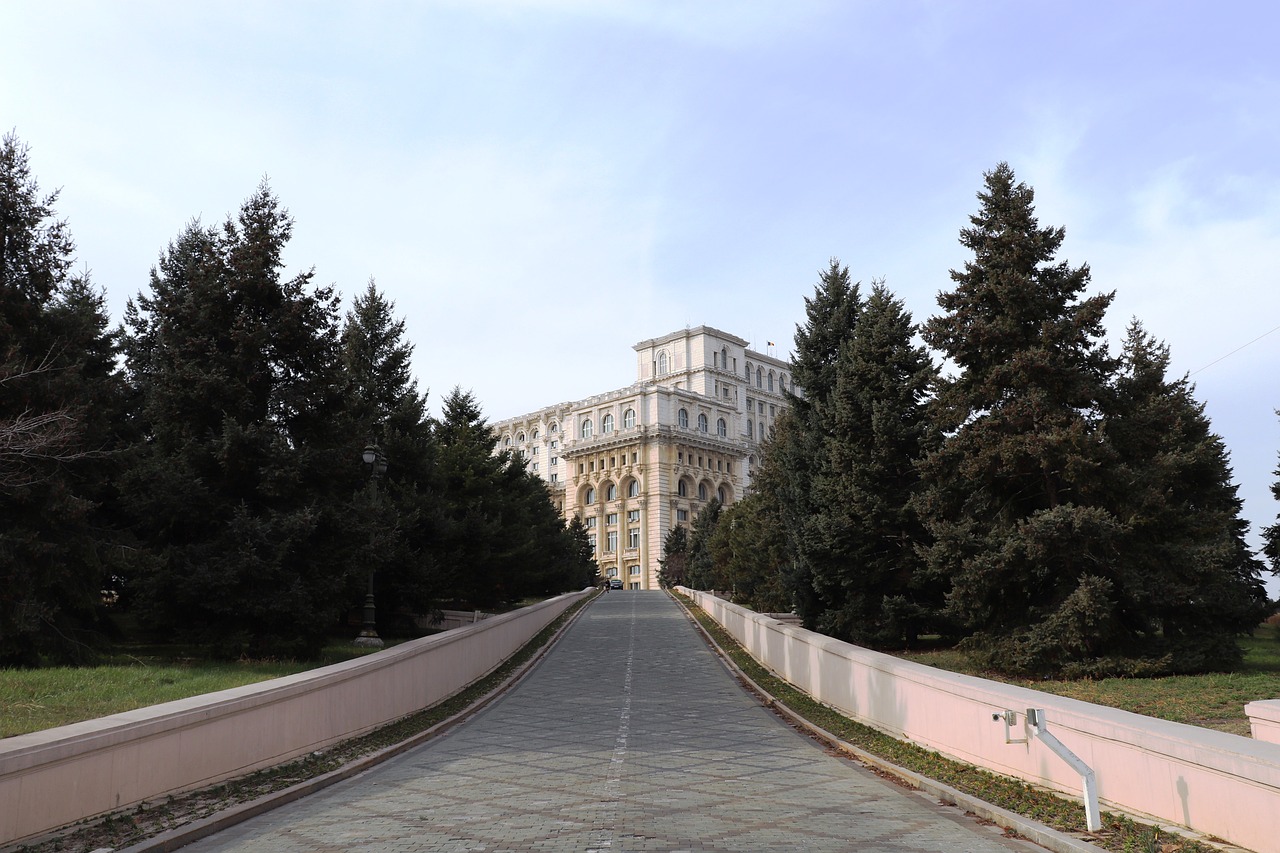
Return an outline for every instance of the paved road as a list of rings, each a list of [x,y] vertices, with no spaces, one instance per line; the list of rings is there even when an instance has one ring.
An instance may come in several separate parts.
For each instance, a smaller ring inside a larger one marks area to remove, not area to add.
[[[998,853],[1040,850],[1029,843],[1007,839],[948,808],[889,784],[850,761],[829,755],[812,740],[796,732],[746,694],[704,645],[682,612],[660,592],[614,591],[595,601],[523,683],[464,725],[369,772],[185,848],[190,853],[213,851],[370,851],[404,853],[447,851],[907,851]]]

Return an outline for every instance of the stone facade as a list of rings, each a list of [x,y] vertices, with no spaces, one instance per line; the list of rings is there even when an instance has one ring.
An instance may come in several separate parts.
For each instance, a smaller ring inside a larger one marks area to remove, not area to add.
[[[662,544],[673,525],[688,525],[712,496],[729,506],[748,491],[761,442],[787,403],[786,391],[795,392],[787,362],[748,349],[746,340],[702,325],[637,343],[637,383],[575,402],[559,404],[494,424],[498,451],[511,450],[548,483],[554,502],[566,519],[579,515],[593,537],[602,574],[618,578],[630,589],[657,589]]]

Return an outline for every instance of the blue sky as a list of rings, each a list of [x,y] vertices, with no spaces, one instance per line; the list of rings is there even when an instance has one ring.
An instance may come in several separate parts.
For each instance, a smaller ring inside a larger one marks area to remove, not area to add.
[[[30,144],[33,168],[46,189],[63,187],[58,210],[69,220],[79,253],[118,316],[166,245],[194,216],[212,224],[237,208],[265,174],[297,222],[287,261],[351,295],[373,276],[407,320],[420,381],[437,400],[454,384],[473,389],[492,420],[625,385],[635,377],[632,343],[689,325],[710,324],[787,353],[819,270],[835,255],[863,282],[882,277],[920,321],[937,311],[936,297],[967,257],[957,241],[985,172],[1004,159],[1036,192],[1041,223],[1068,229],[1062,258],[1092,266],[1095,291],[1117,291],[1108,324],[1116,341],[1133,315],[1170,344],[1176,372],[1193,372],[1199,398],[1227,443],[1254,528],[1277,518],[1269,491],[1280,445],[1280,332],[1219,359],[1280,325],[1280,54],[1274,46],[1280,13],[1271,3],[1089,2],[609,2],[581,0],[474,0],[470,2],[82,2],[10,0],[0,4],[0,124]]]

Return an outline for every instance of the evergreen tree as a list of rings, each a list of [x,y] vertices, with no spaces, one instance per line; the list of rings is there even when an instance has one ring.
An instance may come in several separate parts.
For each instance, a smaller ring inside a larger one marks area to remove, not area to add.
[[[386,460],[387,470],[379,480],[378,502],[373,503],[371,485],[362,486],[355,497],[355,515],[371,533],[368,554],[362,561],[374,572],[379,634],[413,634],[412,615],[431,612],[444,592],[433,552],[440,530],[439,497],[435,490],[436,458],[433,425],[426,412],[426,395],[420,394],[411,371],[412,345],[405,341],[405,321],[394,316],[395,307],[370,280],[363,294],[356,296],[341,333],[342,366],[350,396],[347,458],[360,459],[365,445],[374,445]],[[346,597],[354,606],[365,599],[366,580],[352,575]]]
[[[822,618],[822,604],[814,587],[815,561],[822,557],[811,548],[814,539],[808,528],[818,508],[814,484],[820,468],[829,428],[820,414],[835,391],[840,347],[853,333],[862,305],[859,285],[850,280],[848,269],[832,257],[826,270],[822,271],[813,298],[806,298],[806,322],[796,329],[792,373],[795,384],[802,388],[802,394],[789,393],[790,410],[776,422],[770,450],[765,452],[765,466],[769,469],[756,488],[769,490],[770,499],[780,512],[790,539],[791,556],[783,580],[806,627],[815,628]]]
[[[1102,502],[1103,470],[1114,461],[1101,429],[1099,405],[1116,364],[1101,341],[1102,321],[1111,295],[1080,296],[1089,284],[1089,269],[1054,261],[1065,234],[1062,228],[1041,228],[1034,215],[1033,192],[1002,163],[987,176],[979,211],[961,233],[961,243],[975,255],[960,272],[951,272],[956,288],[938,297],[945,314],[928,320],[923,338],[955,364],[960,374],[940,383],[932,414],[949,438],[922,461],[922,510],[931,540],[924,551],[933,581],[949,585],[949,610],[979,645],[993,650],[993,662],[1010,669],[1050,671],[1068,660],[1096,657],[1112,647],[1117,605],[1108,571],[1118,557],[1122,524]]]
[[[688,547],[686,569],[686,585],[694,589],[709,590],[725,588],[724,579],[716,569],[712,551],[712,542],[716,534],[721,512],[721,505],[718,499],[714,497],[701,508],[694,518],[688,538]]]
[[[688,554],[688,536],[686,528],[681,525],[674,525],[664,539],[663,554],[659,561],[660,568],[659,577],[660,585],[667,588],[686,585]]]
[[[294,224],[265,182],[219,230],[193,223],[170,245],[151,274],[150,293],[140,293],[127,308],[129,376],[140,401],[144,437],[125,483],[137,527],[154,549],[155,563],[139,582],[141,614],[150,626],[203,643],[226,655],[312,656],[341,610],[355,546],[346,511],[360,473],[350,449],[341,391],[336,297],[331,288],[312,288],[310,271],[284,279],[282,253]]]
[[[100,506],[116,434],[123,420],[123,400],[115,363],[117,340],[109,330],[101,298],[84,275],[71,274],[74,246],[66,223],[55,218],[56,193],[42,195],[30,168],[28,149],[11,133],[0,139],[0,518],[0,665],[35,665],[45,659],[75,662],[89,658],[99,627],[106,559],[116,535]]]
[[[756,491],[723,510],[710,545],[716,574],[732,592],[734,601],[760,612],[783,612],[791,609],[791,600],[783,584],[783,569],[790,553],[785,530],[776,506]]]
[[[818,422],[823,426],[824,464],[814,476],[815,510],[806,529],[809,539],[806,551],[814,567],[814,584],[824,607],[817,625],[822,632],[858,643],[882,646],[913,642],[929,611],[942,603],[920,580],[918,548],[925,535],[912,501],[919,487],[915,465],[928,445],[925,400],[937,372],[925,350],[911,342],[916,330],[906,309],[881,283],[876,283],[862,307],[851,335],[841,345],[831,395],[814,406]]]
[[[1187,377],[1168,379],[1169,350],[1134,321],[1129,328],[1113,398],[1108,407],[1107,434],[1121,462],[1113,467],[1113,501],[1127,526],[1112,578],[1123,633],[1135,639],[1129,652],[1156,662],[1157,671],[1189,672],[1236,667],[1243,655],[1235,637],[1250,631],[1266,616],[1267,601],[1260,577],[1260,565],[1244,541],[1247,530],[1223,441],[1214,433]]]

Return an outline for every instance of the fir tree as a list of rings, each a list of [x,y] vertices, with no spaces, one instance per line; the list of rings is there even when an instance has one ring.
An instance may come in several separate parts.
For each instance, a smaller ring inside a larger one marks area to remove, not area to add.
[[[1135,319],[1129,327],[1113,398],[1108,405],[1107,434],[1121,462],[1108,472],[1113,476],[1113,502],[1127,525],[1113,577],[1119,619],[1126,634],[1134,639],[1129,653],[1159,662],[1158,671],[1189,672],[1235,667],[1243,657],[1236,636],[1250,632],[1266,615],[1267,601],[1260,577],[1260,565],[1244,541],[1247,530],[1224,444],[1212,429],[1187,377],[1168,379],[1169,348],[1149,335]]]
[[[660,585],[667,588],[685,585],[687,577],[688,547],[688,536],[686,528],[682,525],[674,525],[664,539],[663,554],[659,561],[660,568],[659,577]]]
[[[150,290],[129,303],[127,312],[130,379],[141,402],[144,438],[126,483],[137,525],[155,549],[155,565],[140,581],[141,614],[153,627],[204,643],[227,655],[314,655],[345,601],[342,591],[354,556],[351,532],[346,529],[347,497],[359,479],[358,456],[350,456],[339,369],[337,299],[331,288],[313,288],[310,272],[283,279],[282,251],[292,234],[293,223],[265,182],[219,230],[192,224],[169,246],[152,273]]]
[[[959,375],[940,383],[932,413],[947,440],[922,461],[922,511],[931,539],[925,552],[934,582],[949,585],[949,611],[980,645],[995,650],[995,662],[1010,669],[1051,670],[1066,659],[1096,656],[1108,647],[1118,606],[1106,574],[1118,555],[1122,524],[1102,502],[1103,469],[1114,461],[1101,430],[1099,404],[1115,366],[1101,340],[1103,316],[1112,296],[1080,297],[1089,283],[1089,269],[1054,260],[1065,234],[1062,228],[1040,228],[1034,214],[1032,189],[1015,181],[1013,171],[1003,163],[987,175],[979,211],[961,233],[961,242],[975,257],[952,275],[956,288],[938,297],[945,313],[927,321],[924,338],[957,366]]]
[[[695,516],[689,533],[686,569],[686,585],[695,589],[708,590],[724,588],[723,579],[717,571],[713,557],[711,543],[715,536],[721,513],[721,505],[718,499],[713,497]]]
[[[790,395],[790,411],[776,422],[770,450],[765,453],[765,467],[769,468],[757,488],[769,490],[770,499],[782,514],[790,542],[791,555],[783,580],[806,627],[815,628],[821,619],[822,605],[814,586],[815,560],[822,557],[810,547],[814,541],[808,528],[818,508],[814,486],[824,450],[828,429],[820,413],[835,391],[837,364],[842,344],[852,335],[862,304],[859,285],[850,280],[848,268],[832,257],[826,270],[821,271],[813,298],[806,298],[806,321],[796,329],[792,376],[803,393]]]
[[[920,581],[918,547],[925,537],[913,503],[919,480],[914,466],[928,445],[925,401],[937,373],[926,351],[912,342],[916,329],[903,305],[879,282],[861,307],[853,332],[841,345],[832,394],[814,408],[824,430],[824,466],[815,473],[816,508],[808,526],[808,553],[814,567],[814,585],[824,606],[818,625],[823,632],[858,643],[884,646],[913,642],[929,611],[941,603]]]
[[[0,665],[34,665],[45,659],[76,662],[90,657],[98,629],[107,556],[117,536],[108,513],[101,506],[124,411],[116,363],[116,336],[108,330],[101,297],[84,276],[71,273],[74,245],[66,223],[56,218],[57,193],[42,195],[30,168],[28,149],[11,133],[0,140],[0,518]]]

